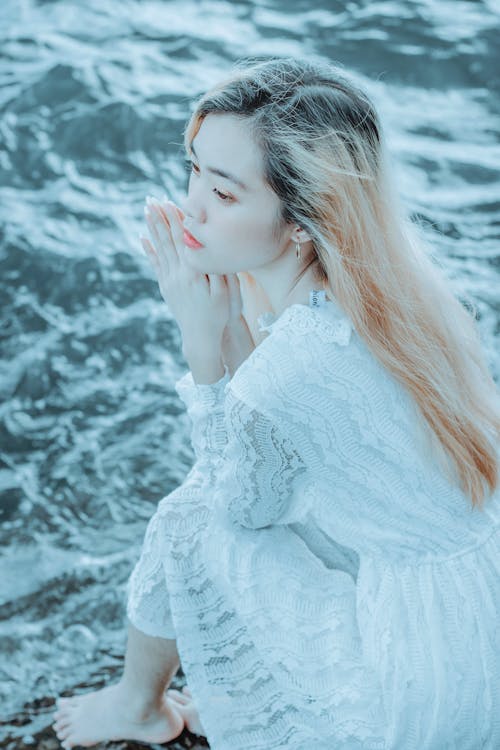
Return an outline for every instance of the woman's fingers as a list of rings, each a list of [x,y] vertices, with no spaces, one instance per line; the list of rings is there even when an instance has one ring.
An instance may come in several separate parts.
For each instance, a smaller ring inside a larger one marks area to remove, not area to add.
[[[184,213],[171,201],[165,200],[161,203],[155,198],[148,196],[146,202],[145,214],[149,229],[156,248],[156,252],[160,261],[165,267],[167,274],[179,262],[182,256],[183,238],[183,223]]]
[[[240,297],[240,289],[238,277],[236,273],[232,273],[230,274],[226,274],[226,278],[228,287],[230,294],[236,298]]]
[[[180,219],[183,224],[185,216],[185,215],[181,208],[179,207],[171,201],[170,201],[175,208],[176,212]],[[165,195],[164,202],[168,201]]]
[[[184,245],[183,212],[171,201],[166,200],[162,203],[151,197],[147,199],[146,221],[150,234],[150,241],[141,236],[141,243],[156,272],[161,294],[167,303],[172,314],[179,324],[184,339],[205,347],[212,341],[219,342],[228,320],[229,296],[227,281],[224,275],[199,273],[190,267],[186,260],[187,251]]]
[[[210,291],[213,292],[220,289],[220,283],[221,279],[220,275],[211,273],[207,274],[209,281]]]
[[[220,297],[225,291],[227,294],[227,289],[226,282],[224,276],[217,274],[207,274],[209,281],[210,291],[210,295],[214,297]]]
[[[147,225],[151,238],[153,242],[155,253],[158,258],[160,252],[161,238],[158,231],[156,224],[156,219],[154,213],[150,207],[145,207],[144,212]]]
[[[173,267],[178,260],[177,253],[170,229],[168,219],[163,213],[160,206],[151,202],[149,205],[149,212],[146,216],[150,230],[157,246],[157,253],[161,261],[165,266],[167,273]]]
[[[158,271],[159,267],[159,263],[157,255],[152,245],[147,238],[141,235],[140,240],[145,253],[149,259],[156,271]]]
[[[239,279],[236,273],[226,275],[229,297],[229,320],[237,320],[242,312],[243,304]]]
[[[181,248],[183,245],[183,233],[184,229],[182,223],[177,207],[170,201],[165,201],[163,204],[163,208],[168,218],[170,225],[170,230],[173,241],[177,249],[177,252],[181,252]]]

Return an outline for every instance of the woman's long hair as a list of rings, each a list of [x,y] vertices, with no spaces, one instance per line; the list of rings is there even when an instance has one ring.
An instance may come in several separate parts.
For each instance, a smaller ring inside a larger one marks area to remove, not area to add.
[[[231,114],[247,119],[264,158],[265,178],[282,203],[276,234],[288,222],[302,226],[312,238],[314,273],[352,320],[355,330],[373,354],[412,395],[423,417],[425,433],[443,461],[443,468],[471,499],[473,506],[483,507],[487,485],[493,494],[498,482],[497,442],[500,434],[499,392],[484,360],[473,304],[471,313],[455,297],[445,276],[432,260],[420,229],[405,215],[392,181],[378,115],[368,97],[335,66],[288,58],[275,58],[260,62],[242,61],[229,77],[200,98],[184,132],[187,152],[204,118],[210,114]]]

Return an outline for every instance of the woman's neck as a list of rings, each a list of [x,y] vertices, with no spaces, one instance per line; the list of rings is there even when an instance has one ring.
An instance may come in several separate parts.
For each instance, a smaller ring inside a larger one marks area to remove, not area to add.
[[[324,284],[318,281],[310,267],[287,296],[282,296],[281,301],[276,302],[277,294],[272,302],[269,296],[264,289],[249,272],[242,272],[238,274],[243,304],[242,314],[247,324],[256,346],[267,334],[259,331],[258,319],[261,314],[269,312],[279,316],[288,307],[297,303],[308,305],[310,291],[314,289],[322,289]]]

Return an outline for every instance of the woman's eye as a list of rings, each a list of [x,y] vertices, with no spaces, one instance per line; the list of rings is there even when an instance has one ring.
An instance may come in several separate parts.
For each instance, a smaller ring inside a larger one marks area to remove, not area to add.
[[[213,191],[220,199],[224,201],[232,199],[231,198],[231,196],[223,193],[222,192],[215,188],[214,187]]]
[[[199,167],[192,161],[186,158],[185,163],[186,169],[190,172],[199,175],[200,173]],[[233,197],[220,191],[216,188],[213,188],[213,191],[221,201],[230,201]]]
[[[185,163],[186,169],[191,172],[191,171],[195,173],[196,174],[198,174],[199,170],[199,169],[196,164],[189,160],[186,160]]]

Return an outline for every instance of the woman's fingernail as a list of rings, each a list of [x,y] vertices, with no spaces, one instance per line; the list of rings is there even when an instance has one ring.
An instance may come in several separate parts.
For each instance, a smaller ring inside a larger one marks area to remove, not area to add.
[[[149,209],[146,205],[144,208],[144,213],[146,217],[149,217],[150,213]]]

